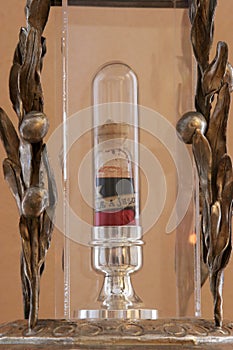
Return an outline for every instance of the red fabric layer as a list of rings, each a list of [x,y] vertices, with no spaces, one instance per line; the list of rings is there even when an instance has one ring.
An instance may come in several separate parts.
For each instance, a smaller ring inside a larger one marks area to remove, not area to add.
[[[113,212],[96,212],[95,215],[94,225],[97,226],[120,226],[130,224],[134,225],[135,223],[135,214],[134,210],[130,209],[126,209],[121,211]]]

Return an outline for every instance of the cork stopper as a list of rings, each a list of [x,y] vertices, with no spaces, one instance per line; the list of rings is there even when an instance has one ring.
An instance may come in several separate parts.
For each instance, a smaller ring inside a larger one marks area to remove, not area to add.
[[[129,133],[129,125],[125,123],[120,123],[108,122],[98,127],[97,128],[97,135],[99,139],[101,142],[116,138],[120,138],[125,139],[128,137]]]

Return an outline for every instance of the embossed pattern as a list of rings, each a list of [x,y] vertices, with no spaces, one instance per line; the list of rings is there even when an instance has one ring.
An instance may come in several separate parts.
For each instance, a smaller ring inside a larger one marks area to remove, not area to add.
[[[225,322],[221,329],[215,327],[214,322],[200,319],[170,319],[172,320],[134,321],[110,320],[91,321],[81,320],[76,321],[54,320],[39,320],[37,326],[29,332],[26,321],[18,321],[11,323],[0,325],[0,347],[7,343],[10,349],[14,345],[24,345],[46,344],[46,350],[51,346],[70,346],[70,349],[84,348],[86,347],[99,349],[101,343],[101,349],[106,349],[113,346],[118,346],[118,349],[136,348],[140,346],[145,349],[156,349],[157,345],[174,349],[176,348],[170,344],[177,345],[187,346],[191,349],[194,346],[199,349],[210,348],[211,344],[222,344],[219,349],[224,349],[224,346],[233,345],[233,322]]]

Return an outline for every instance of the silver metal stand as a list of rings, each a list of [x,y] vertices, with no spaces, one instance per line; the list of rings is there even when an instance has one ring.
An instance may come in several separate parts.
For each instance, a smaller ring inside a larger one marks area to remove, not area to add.
[[[137,296],[133,288],[130,275],[142,267],[142,230],[140,226],[102,226],[93,228],[93,238],[90,244],[92,247],[92,263],[94,269],[105,274],[103,286],[97,300],[102,303],[100,309],[96,310],[78,310],[74,316],[80,319],[157,319],[158,315],[157,310],[153,309],[147,309],[143,308],[142,300]]]

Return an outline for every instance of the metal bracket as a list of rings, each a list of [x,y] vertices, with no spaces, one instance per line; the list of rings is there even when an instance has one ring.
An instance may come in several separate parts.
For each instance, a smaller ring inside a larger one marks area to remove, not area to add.
[[[68,5],[71,6],[83,6],[104,7],[117,7],[140,8],[188,8],[188,0],[68,0]],[[51,0],[51,5],[54,6],[61,6],[62,4],[62,0]]]

